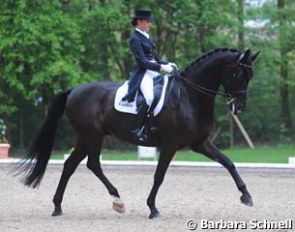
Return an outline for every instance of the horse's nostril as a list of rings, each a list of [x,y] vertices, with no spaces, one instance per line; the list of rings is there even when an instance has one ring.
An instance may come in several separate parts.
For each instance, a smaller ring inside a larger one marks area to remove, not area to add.
[[[243,112],[244,110],[244,106],[242,105],[237,105],[236,108],[237,114],[239,114]]]

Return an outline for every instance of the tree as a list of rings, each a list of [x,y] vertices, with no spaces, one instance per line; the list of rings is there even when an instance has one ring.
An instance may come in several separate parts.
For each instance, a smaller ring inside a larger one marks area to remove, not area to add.
[[[294,114],[294,108],[291,102],[293,93],[290,89],[294,88],[294,80],[288,70],[292,69],[294,62],[292,58],[292,54],[294,55],[295,42],[292,38],[295,34],[294,25],[294,16],[293,12],[294,6],[294,1],[285,1],[285,5],[284,9],[278,8],[278,0],[270,0],[262,3],[257,3],[249,6],[249,0],[246,12],[246,18],[248,22],[246,32],[247,38],[252,47],[262,51],[262,55],[260,56],[258,61],[255,65],[255,77],[251,84],[252,87],[249,96],[248,105],[250,109],[248,111],[247,124],[255,137],[267,140],[280,140],[284,142],[288,141],[291,133],[293,132],[290,125],[290,114]],[[284,16],[284,22],[280,24],[281,16]],[[282,111],[284,115],[289,115],[289,116],[282,118]],[[255,110],[259,107],[259,111]],[[285,93],[283,89],[287,90]]]
[[[42,104],[47,105],[50,97],[55,93],[59,91],[76,85],[86,78],[79,66],[80,55],[84,48],[80,41],[79,28],[69,15],[63,13],[61,9],[62,5],[56,0],[48,2],[46,1],[12,1],[6,0],[0,4],[2,8],[0,44],[1,63],[0,70],[1,70],[0,83],[4,87],[0,94],[1,95],[9,96],[13,109],[18,109],[19,116],[24,116],[23,112],[25,106],[33,106],[37,99],[42,100]],[[23,128],[22,123],[25,119],[17,117],[19,128]],[[11,109],[0,112],[7,115]],[[5,103],[1,103],[1,108],[5,107],[9,101]],[[23,133],[19,137],[24,138]],[[22,140],[19,144],[23,144]]]

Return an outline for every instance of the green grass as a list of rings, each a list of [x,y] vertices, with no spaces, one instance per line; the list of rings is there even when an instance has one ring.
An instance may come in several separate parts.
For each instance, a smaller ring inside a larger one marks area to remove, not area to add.
[[[223,153],[228,157],[234,162],[260,163],[288,163],[288,157],[295,156],[295,145],[283,145],[279,146],[266,147],[260,147],[253,149],[240,147],[223,150]],[[102,153],[102,160],[138,160],[136,151],[128,152],[115,152],[117,151],[104,150]],[[176,153],[176,161],[190,161],[207,162],[212,161],[200,154],[195,153],[191,151],[180,151]],[[52,156],[53,159],[63,159],[63,153],[57,153]],[[144,159],[147,160],[154,160],[152,159]]]
[[[295,146],[289,146],[285,146],[269,147],[259,147],[254,149],[248,148],[235,148],[227,149],[222,151],[225,155],[233,161],[236,162],[259,163],[288,163],[288,158],[291,156],[295,156]],[[200,154],[196,154],[190,151],[186,152],[181,152],[177,153],[177,160],[182,161],[212,161]]]

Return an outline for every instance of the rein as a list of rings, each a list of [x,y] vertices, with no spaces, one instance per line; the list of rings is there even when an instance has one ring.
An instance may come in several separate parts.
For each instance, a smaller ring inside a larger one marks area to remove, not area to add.
[[[231,94],[219,91],[212,90],[196,84],[186,78],[182,76],[178,70],[177,69],[175,77],[176,76],[178,77],[182,80],[187,83],[190,87],[203,94],[213,98],[217,95],[219,95],[224,97],[229,100],[227,101],[232,101],[233,98]],[[237,66],[240,66],[252,69],[252,67],[253,66],[242,63],[238,63]],[[235,93],[245,94],[248,92],[244,91],[235,91]]]
[[[184,77],[178,72],[178,77],[185,82],[192,88],[196,90],[201,93],[214,98],[216,94],[227,98],[230,98],[230,94],[224,93],[226,92],[217,91],[210,89],[206,88],[196,84]]]
[[[210,97],[215,98],[216,95],[219,95],[225,98],[226,98],[227,105],[228,104],[229,104],[236,99],[230,94],[224,92],[218,91],[216,91],[203,87],[192,82],[180,75],[180,72],[179,74],[179,78],[189,85],[190,87],[203,94]],[[215,99],[218,100],[219,102],[219,99]]]

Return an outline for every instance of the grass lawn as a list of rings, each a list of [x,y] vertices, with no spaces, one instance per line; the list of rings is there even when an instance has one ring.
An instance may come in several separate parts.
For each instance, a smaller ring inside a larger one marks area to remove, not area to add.
[[[288,158],[291,156],[295,156],[295,146],[289,146],[285,146],[269,147],[259,147],[254,149],[248,148],[234,148],[223,150],[222,152],[233,161],[236,162],[260,163],[288,163]],[[187,152],[181,152],[177,153],[176,160],[183,161],[212,161],[200,154],[197,154],[189,151]]]
[[[295,156],[295,145],[279,145],[281,146],[265,147],[258,147],[254,149],[246,148],[242,148],[240,147],[223,150],[223,153],[228,157],[234,162],[264,163],[288,163],[288,157]],[[106,150],[102,151],[102,160],[138,160],[136,151],[126,152],[121,152]],[[191,151],[178,151],[176,154],[176,161],[197,161],[201,162],[203,161],[207,162],[212,160],[207,158],[200,154],[195,153]],[[55,153],[52,157],[52,159],[63,159],[63,154],[59,153]],[[147,160],[152,160],[150,159],[144,159]]]

